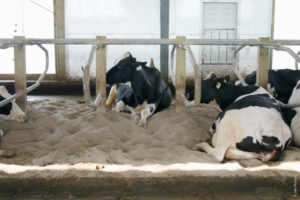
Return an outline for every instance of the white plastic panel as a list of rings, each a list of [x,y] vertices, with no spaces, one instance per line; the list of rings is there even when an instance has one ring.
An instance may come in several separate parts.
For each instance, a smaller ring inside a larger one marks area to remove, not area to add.
[[[66,0],[66,38],[94,38],[97,36],[105,36],[108,38],[160,38],[160,0],[150,1],[142,0],[144,1],[130,0],[123,1],[121,0],[92,0],[88,1],[72,0]],[[160,50],[159,46],[147,45],[109,45],[107,51],[107,71],[113,66],[114,61],[120,57],[126,52],[131,52],[134,57],[140,61],[146,61],[150,64],[150,59],[153,58],[157,68],[160,69],[160,59],[159,61]],[[81,79],[83,75],[81,67],[86,65],[91,47],[90,45],[69,45],[67,49],[67,70],[69,79]],[[95,77],[95,57],[91,69],[91,77]]]
[[[281,39],[300,40],[300,35],[299,16],[300,0],[277,0],[275,6],[275,14],[276,12],[275,21],[275,26],[274,39]],[[273,53],[273,69],[283,69],[287,68],[291,69],[295,69],[295,59],[291,57],[288,53],[282,51],[278,51],[274,50]],[[288,46],[296,53],[300,50],[300,46]]]
[[[0,15],[0,25],[1,29],[0,34],[0,38],[11,38],[18,35],[23,35],[22,10],[23,12],[22,6],[23,8],[22,0],[8,1],[4,0],[0,0],[0,6],[1,10]],[[14,74],[14,52],[13,48],[8,48],[10,49],[0,49],[0,74]]]
[[[16,0],[12,1],[0,0],[0,6],[1,10],[0,15],[0,25],[1,29],[0,34],[0,38],[12,38],[15,36],[24,36],[27,38],[54,38],[53,15],[52,13],[42,8],[29,0]],[[39,74],[43,72],[45,68],[45,53],[39,47],[35,46],[26,46],[26,74]],[[0,50],[0,54],[1,66],[0,74],[14,74],[14,53],[13,48],[8,48],[10,49]],[[55,74],[55,68],[54,45],[44,45],[47,49],[49,53],[49,67],[48,74]],[[53,0],[33,0],[37,3],[50,10],[53,10]]]

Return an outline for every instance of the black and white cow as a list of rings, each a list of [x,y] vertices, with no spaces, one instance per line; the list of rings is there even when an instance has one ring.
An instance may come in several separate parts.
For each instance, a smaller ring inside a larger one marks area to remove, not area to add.
[[[154,67],[150,67],[146,66],[146,62],[137,62],[135,58],[128,52],[123,55],[107,73],[107,84],[120,84],[117,91],[116,98],[117,96],[117,104],[113,110],[119,112],[125,105],[129,109],[137,114],[141,114],[141,119],[138,125],[146,128],[146,119],[155,113],[169,107],[171,103],[171,92],[169,88],[162,78],[161,74],[158,69]],[[121,85],[121,83],[131,82],[131,86]]]
[[[292,108],[294,109],[284,111],[283,114],[287,122],[291,129],[292,133],[292,145],[299,147],[300,147],[300,107],[296,107],[298,108]],[[300,103],[300,82],[299,80],[297,84],[294,88],[291,96],[288,103],[290,104],[295,103]]]
[[[277,70],[269,70],[268,75],[268,82],[267,91],[277,99],[283,103],[287,103],[289,100],[293,91],[293,89],[297,83],[300,78],[300,71],[298,70],[284,69],[281,69]],[[256,71],[252,72],[252,73],[247,75],[244,80],[247,84],[251,85],[255,85],[256,81]]]
[[[25,113],[21,110],[17,104],[13,101],[13,102],[7,104],[1,107],[0,108],[0,123],[1,121],[10,120],[15,120],[19,122],[25,122],[27,119],[27,117]],[[4,86],[0,86],[0,102],[11,96],[7,91],[5,87]],[[11,151],[3,150],[0,150],[0,156],[9,157],[13,156],[15,154]],[[1,147],[1,138],[3,135],[3,133],[1,129],[0,132],[0,149]]]
[[[290,129],[284,120],[281,113],[281,109],[277,101],[263,88],[256,86],[237,86],[226,83],[229,79],[229,76],[221,78],[217,78],[215,74],[211,74],[211,77],[203,81],[201,102],[208,103],[215,99],[223,111],[218,115],[210,131],[215,131],[212,140],[212,148],[208,143],[204,142],[197,144],[194,148],[199,150],[202,149],[210,155],[214,157],[219,161],[223,161],[224,158],[231,159],[245,159],[258,158],[265,162],[271,160],[278,160],[283,149],[290,143],[292,135]]]

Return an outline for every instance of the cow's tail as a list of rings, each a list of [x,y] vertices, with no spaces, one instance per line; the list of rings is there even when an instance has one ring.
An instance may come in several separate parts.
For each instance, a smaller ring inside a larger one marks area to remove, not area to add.
[[[114,106],[116,103],[116,96],[117,84],[114,84],[111,88],[109,95],[108,99],[107,97],[106,108],[110,108]]]

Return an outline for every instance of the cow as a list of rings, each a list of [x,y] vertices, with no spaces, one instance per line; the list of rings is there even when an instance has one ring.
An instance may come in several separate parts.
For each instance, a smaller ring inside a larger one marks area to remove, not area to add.
[[[278,160],[282,152],[290,142],[292,137],[291,131],[284,119],[282,115],[280,106],[276,99],[260,86],[236,86],[227,83],[230,77],[226,76],[222,78],[217,78],[213,72],[210,77],[203,81],[201,103],[208,103],[214,99],[223,111],[219,114],[211,128],[213,134],[212,143],[212,148],[208,143],[204,142],[195,145],[194,149],[203,150],[221,162],[224,158],[231,159],[249,159],[256,158],[260,159],[264,162]]]
[[[300,119],[300,107],[299,107],[288,110],[284,110],[283,113],[284,116],[287,121],[288,125],[290,126],[292,133],[292,140],[291,144],[294,146],[300,147],[300,123],[299,125]],[[290,104],[295,103],[299,103],[300,101],[300,82],[299,80],[293,90],[292,94],[288,102]]]
[[[281,102],[285,104],[289,101],[290,98],[294,88],[300,78],[300,71],[296,70],[286,69],[279,69],[277,70],[269,70],[268,73],[268,80],[267,91],[274,97]],[[249,85],[255,85],[256,83],[256,71],[255,71],[250,74],[247,75],[244,80]],[[238,80],[237,85],[239,82]]]
[[[19,122],[25,122],[27,119],[27,117],[25,113],[19,108],[17,104],[13,101],[1,107],[0,108],[0,123],[1,121],[10,120],[15,120]],[[8,92],[4,86],[0,86],[0,102],[11,96]],[[5,150],[0,150],[0,156],[6,157],[10,157],[14,155],[15,154],[11,151]],[[3,136],[3,132],[4,131],[0,130],[0,149],[1,147],[1,137]]]
[[[141,119],[138,124],[140,126],[146,128],[146,119],[151,116],[155,113],[160,111],[170,106],[172,97],[171,92],[169,88],[162,78],[161,74],[158,69],[154,67],[150,67],[146,66],[146,62],[139,62],[128,52],[123,55],[107,73],[106,80],[109,85],[115,84],[119,84],[120,97],[121,96],[125,97],[118,99],[117,103],[113,110],[119,113],[125,106],[136,114],[141,114]],[[129,90],[130,93],[128,101],[124,100],[128,97],[123,93],[121,92],[121,88],[123,92]],[[121,85],[127,82],[131,82],[131,86]]]

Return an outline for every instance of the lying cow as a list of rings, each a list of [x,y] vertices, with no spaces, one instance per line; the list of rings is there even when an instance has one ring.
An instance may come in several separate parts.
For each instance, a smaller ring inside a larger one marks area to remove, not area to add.
[[[210,78],[203,81],[201,102],[208,103],[214,99],[223,110],[216,119],[211,130],[215,131],[212,140],[213,149],[208,143],[204,142],[196,145],[195,149],[201,149],[205,151],[210,155],[221,161],[225,158],[230,159],[247,159],[258,158],[265,162],[271,160],[278,160],[283,149],[290,143],[292,135],[290,129],[283,119],[281,113],[281,109],[276,99],[271,96],[267,91],[260,87],[256,86],[237,86],[225,83],[229,80],[229,76],[218,78],[213,73]]]
[[[300,123],[299,125],[300,119],[300,107],[298,107],[290,110],[284,111],[283,114],[287,122],[291,129],[292,133],[292,144],[295,146],[300,147]],[[291,96],[288,103],[290,104],[295,103],[299,103],[300,101],[300,82],[299,80],[297,84],[294,88]]]
[[[107,84],[119,84],[119,85],[116,95],[117,99],[117,104],[113,110],[118,112],[127,105],[127,108],[136,114],[141,114],[141,119],[138,125],[146,128],[146,119],[155,113],[169,107],[171,103],[171,91],[162,78],[161,74],[158,69],[154,67],[150,67],[146,66],[146,62],[137,62],[129,52],[124,54],[122,58],[118,60],[115,64],[107,73]],[[120,84],[130,82],[132,87]]]
[[[278,70],[269,70],[268,75],[268,80],[267,91],[277,99],[283,103],[287,103],[289,100],[293,91],[293,89],[297,83],[298,80],[300,80],[300,71],[296,70],[284,69],[280,69]],[[248,74],[245,78],[245,82],[250,85],[255,85],[256,81],[256,71],[255,71],[250,74]]]
[[[0,122],[6,120],[15,120],[19,122],[25,122],[27,119],[27,117],[25,113],[19,108],[17,104],[13,101],[13,102],[7,104],[1,107],[0,108]],[[0,102],[11,96],[7,91],[5,87],[4,86],[0,86]],[[10,151],[4,150],[0,150],[0,156],[9,157],[14,155],[14,153]],[[3,133],[1,129],[0,131],[0,135],[1,133],[0,140],[0,149],[1,147],[1,138],[3,135]]]

